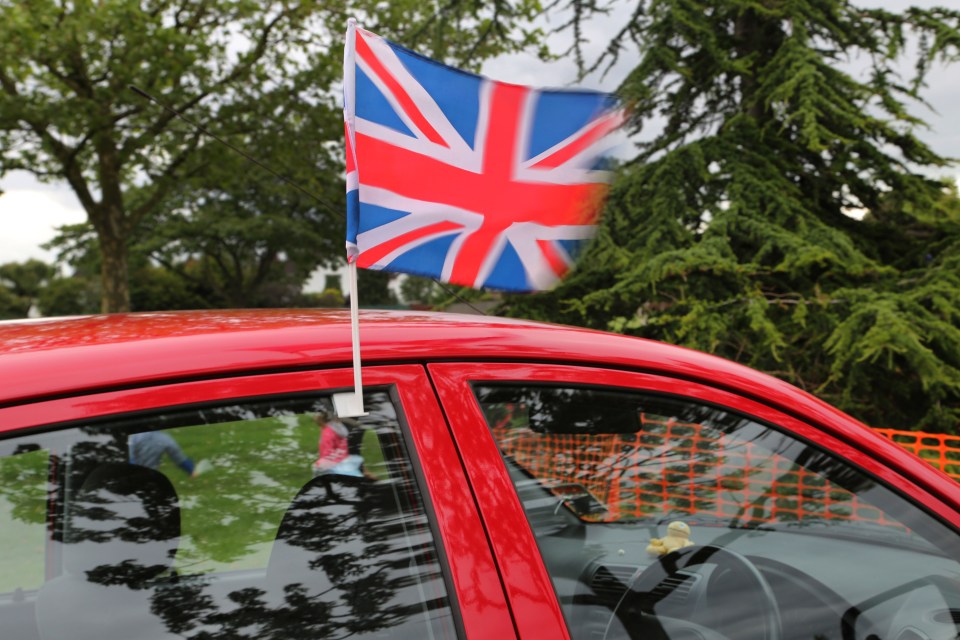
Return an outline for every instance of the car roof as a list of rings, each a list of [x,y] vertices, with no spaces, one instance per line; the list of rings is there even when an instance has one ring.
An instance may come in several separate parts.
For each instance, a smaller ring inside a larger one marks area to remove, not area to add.
[[[351,364],[349,312],[345,310],[294,309],[136,313],[0,322],[0,404],[168,380],[207,377],[216,373],[232,374]],[[443,313],[437,312],[361,311],[360,332],[363,364],[462,360],[535,361],[586,363],[659,372],[705,381],[724,379],[729,386],[754,388],[754,393],[768,387],[794,390],[790,385],[745,367],[703,353],[657,342],[578,328],[506,318]]]
[[[337,309],[281,309],[113,314],[0,322],[0,406],[61,396],[172,381],[316,367],[350,366],[352,353],[349,311]],[[499,317],[431,312],[367,310],[360,313],[361,356],[364,365],[437,361],[519,361],[560,362],[655,372],[734,390],[792,413],[820,414],[827,423],[839,416],[852,421],[846,414],[785,382],[736,363],[693,350],[654,341],[580,328]]]

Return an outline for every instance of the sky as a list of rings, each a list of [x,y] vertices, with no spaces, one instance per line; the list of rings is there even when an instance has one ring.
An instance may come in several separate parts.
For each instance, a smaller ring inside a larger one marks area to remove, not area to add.
[[[27,172],[10,172],[0,182],[0,264],[34,258],[52,262],[54,255],[40,246],[53,238],[58,226],[83,222],[87,218],[69,187],[64,182],[40,183]],[[960,62],[950,67],[936,66],[930,74],[923,94],[934,110],[918,105],[913,108],[913,113],[928,123],[929,128],[917,132],[919,137],[942,156],[960,158],[960,118],[956,117],[956,111],[960,105]],[[568,87],[576,81],[576,70],[570,59],[544,63],[531,54],[515,54],[488,61],[482,71],[493,79],[545,87]],[[585,34],[591,48],[598,51],[628,15],[634,2],[617,3],[610,16],[591,22]],[[613,91],[636,61],[628,57],[603,77],[590,77],[578,84],[584,87]],[[861,5],[876,4],[892,12],[911,6],[929,7],[944,4],[944,0],[875,0]],[[944,171],[943,175],[957,179],[960,175],[960,165]],[[551,44],[555,50],[563,49],[563,38],[553,37]],[[855,73],[860,65],[854,59],[849,68]],[[545,30],[557,25],[553,23],[544,23]]]

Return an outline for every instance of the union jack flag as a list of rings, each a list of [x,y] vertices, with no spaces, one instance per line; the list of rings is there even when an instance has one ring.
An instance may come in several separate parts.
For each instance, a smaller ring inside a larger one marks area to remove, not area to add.
[[[594,235],[609,176],[600,163],[610,144],[606,136],[622,123],[623,113],[609,94],[582,91],[544,90],[498,82],[437,63],[350,23],[345,61],[344,106],[347,154],[347,258],[364,268],[418,274],[469,287],[524,291],[548,289],[571,268],[576,252]]]

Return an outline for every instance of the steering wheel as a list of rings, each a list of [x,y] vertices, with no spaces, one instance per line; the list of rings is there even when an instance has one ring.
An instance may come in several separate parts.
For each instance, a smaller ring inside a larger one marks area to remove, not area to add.
[[[714,545],[694,545],[664,555],[651,565],[633,576],[626,591],[616,606],[605,631],[604,640],[626,637],[635,640],[670,640],[678,638],[699,637],[705,640],[728,640],[725,636],[690,620],[687,614],[681,618],[655,613],[655,605],[664,600],[689,578],[688,568],[708,564],[715,565],[718,571],[748,583],[750,587],[736,593],[739,602],[749,603],[751,619],[759,622],[757,631],[762,628],[762,635],[738,632],[737,640],[782,640],[782,626],[778,606],[770,585],[751,561],[737,552]]]

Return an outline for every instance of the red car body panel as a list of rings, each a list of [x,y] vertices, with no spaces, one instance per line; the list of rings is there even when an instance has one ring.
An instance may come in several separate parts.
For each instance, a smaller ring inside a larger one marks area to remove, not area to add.
[[[525,638],[570,638],[549,573],[544,564],[520,501],[504,465],[498,448],[469,386],[469,380],[518,380],[519,369],[543,371],[534,365],[493,366],[491,371],[481,364],[429,364],[428,369],[447,414],[458,416],[458,421],[449,420],[458,449],[472,453],[464,459],[464,464],[472,479],[472,486],[501,571],[505,577],[504,583],[512,606],[523,609],[524,614],[518,621],[519,635]]]

